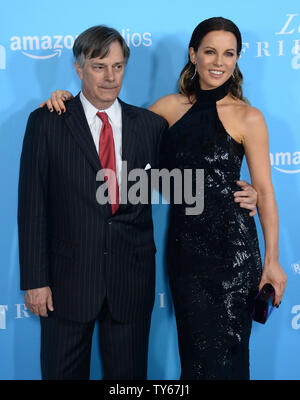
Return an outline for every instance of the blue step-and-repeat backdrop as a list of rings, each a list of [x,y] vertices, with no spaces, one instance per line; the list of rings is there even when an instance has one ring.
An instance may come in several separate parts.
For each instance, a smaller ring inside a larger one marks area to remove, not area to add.
[[[24,131],[29,113],[58,88],[68,89],[75,94],[79,91],[80,82],[73,68],[72,46],[77,35],[89,27],[98,24],[105,24],[115,27],[124,37],[132,51],[120,97],[131,104],[146,107],[163,95],[174,92],[179,74],[187,58],[187,48],[192,31],[201,20],[214,16],[222,16],[233,20],[239,27],[243,36],[243,50],[239,64],[244,76],[244,93],[252,104],[263,112],[269,128],[272,175],[279,209],[280,231],[280,261],[288,275],[286,294],[279,309],[275,310],[265,326],[254,322],[250,344],[251,364],[251,380],[295,380],[300,378],[300,247],[299,238],[300,216],[299,210],[300,196],[300,0],[238,0],[218,0],[210,1],[189,0],[115,1],[87,0],[53,0],[49,2],[37,0],[15,1],[0,3],[0,180],[1,184],[0,231],[0,379],[13,380],[40,379],[39,355],[40,335],[39,319],[28,313],[24,305],[24,294],[19,288],[18,242],[16,216],[19,161]],[[154,205],[153,210],[157,256],[156,300],[152,318],[149,352],[149,379],[179,379],[180,372],[175,319],[163,258],[166,227],[167,206]],[[93,343],[91,379],[101,379],[102,372],[96,327]],[[262,252],[264,252],[262,232],[256,216]],[[246,164],[241,177],[249,179]]]

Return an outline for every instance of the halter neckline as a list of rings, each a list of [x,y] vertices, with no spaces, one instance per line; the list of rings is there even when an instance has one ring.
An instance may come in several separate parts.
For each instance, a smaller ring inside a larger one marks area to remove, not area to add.
[[[196,96],[197,102],[206,102],[204,103],[210,102],[208,103],[216,102],[220,100],[226,96],[228,94],[230,86],[232,83],[232,79],[231,77],[221,85],[216,88],[208,90],[205,90],[201,89],[199,82],[196,85]]]

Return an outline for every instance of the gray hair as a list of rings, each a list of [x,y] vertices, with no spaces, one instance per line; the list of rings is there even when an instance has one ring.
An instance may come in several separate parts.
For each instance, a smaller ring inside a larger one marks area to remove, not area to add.
[[[84,64],[86,58],[94,58],[98,57],[102,58],[106,56],[109,52],[110,47],[113,42],[118,41],[120,44],[124,55],[125,63],[127,63],[130,54],[130,50],[126,43],[124,39],[118,31],[112,28],[102,25],[98,25],[90,28],[81,33],[76,39],[74,43],[73,50],[73,54],[76,62],[83,68]]]

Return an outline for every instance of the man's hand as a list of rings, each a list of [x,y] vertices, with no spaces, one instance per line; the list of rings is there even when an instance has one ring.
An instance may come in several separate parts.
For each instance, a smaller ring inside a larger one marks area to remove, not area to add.
[[[257,193],[255,189],[247,182],[242,180],[236,182],[238,186],[240,186],[242,190],[234,193],[234,200],[235,202],[239,202],[241,207],[244,208],[251,210],[252,211],[248,214],[253,217],[256,213],[257,197]]]
[[[28,310],[37,316],[48,317],[47,310],[54,311],[53,303],[52,298],[52,293],[50,287],[45,287],[34,289],[27,290],[25,294],[25,304]]]

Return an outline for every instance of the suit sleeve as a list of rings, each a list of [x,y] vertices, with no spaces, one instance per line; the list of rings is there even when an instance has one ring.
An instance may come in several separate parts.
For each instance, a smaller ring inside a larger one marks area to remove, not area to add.
[[[46,137],[46,121],[39,109],[30,114],[27,125],[23,143],[20,165],[18,196],[18,222],[19,244],[20,278],[20,282],[21,290],[24,290],[49,286],[49,270],[47,228],[47,205],[48,185],[47,181],[48,173],[48,157]]]

